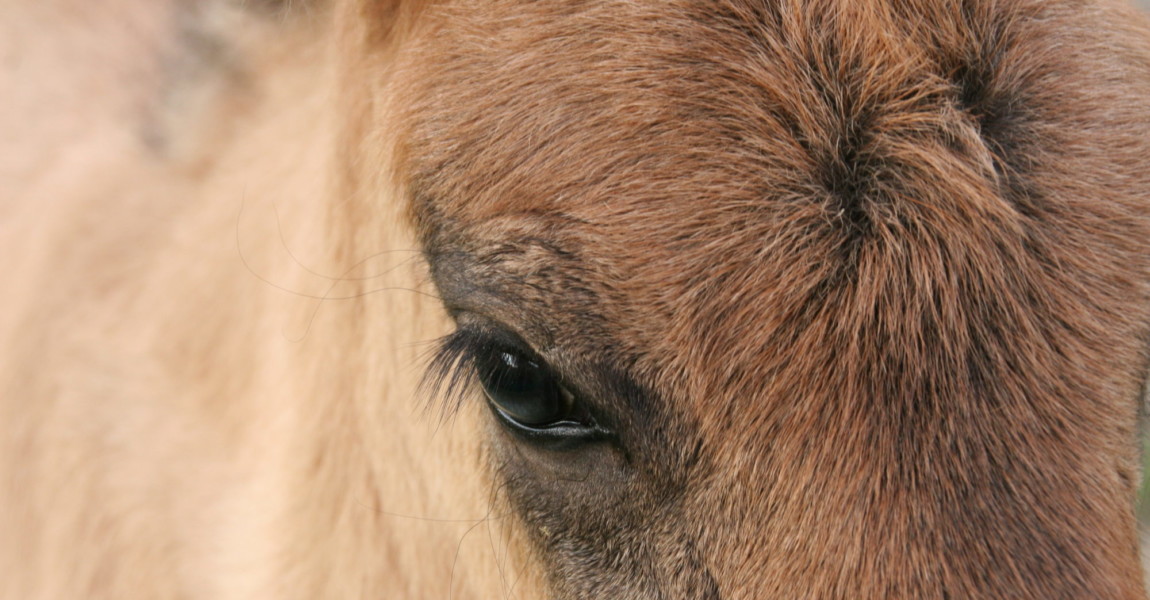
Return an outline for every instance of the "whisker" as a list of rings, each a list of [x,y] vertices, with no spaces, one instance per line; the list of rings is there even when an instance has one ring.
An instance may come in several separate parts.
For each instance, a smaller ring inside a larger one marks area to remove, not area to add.
[[[496,548],[495,537],[492,533],[492,527],[491,520],[488,520],[486,525],[488,536],[489,545],[491,549],[493,559],[495,560],[497,569],[503,589],[507,590],[507,582],[502,563],[500,560],[500,553]]]
[[[461,537],[454,556],[449,581],[448,596],[448,600],[451,600],[453,594],[454,578],[463,543],[468,535],[478,527],[479,525],[490,521],[490,516],[495,506],[494,499],[499,490],[511,484],[511,479],[498,486],[494,478],[491,483],[490,491],[488,495],[488,510],[487,517],[469,528]]]
[[[240,224],[245,208],[246,201],[241,199],[240,207],[236,222],[235,237],[237,254],[245,269],[255,278],[273,288],[297,297],[324,301],[331,300],[351,300],[382,291],[406,291],[441,301],[440,296],[419,290],[400,286],[382,287],[346,295],[335,296],[330,293],[336,284],[346,281],[360,281],[381,277],[417,259],[419,256],[412,256],[376,275],[362,278],[351,278],[346,276],[372,259],[391,253],[405,252],[419,254],[420,250],[406,249],[395,249],[378,252],[361,259],[346,270],[341,277],[329,277],[310,270],[296,259],[297,264],[306,271],[320,277],[335,282],[328,287],[328,291],[321,295],[311,294],[290,289],[269,279],[254,268],[243,252],[241,241]]]
[[[282,247],[295,264],[311,275],[325,279],[339,281],[364,281],[377,278],[393,271],[396,267],[391,267],[379,274],[356,277],[348,277],[346,273],[340,276],[332,276],[321,273],[307,266],[292,250],[287,242],[277,204],[273,202],[272,207],[275,216],[277,231]],[[393,249],[375,253],[356,263],[353,268],[361,265],[371,259],[394,253],[407,252],[417,254],[423,252],[418,249]]]

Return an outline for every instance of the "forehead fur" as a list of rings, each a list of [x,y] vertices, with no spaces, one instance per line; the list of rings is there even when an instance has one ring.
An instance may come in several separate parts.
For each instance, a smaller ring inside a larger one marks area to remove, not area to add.
[[[1061,171],[1094,159],[1075,130],[1059,127],[1090,108],[1097,78],[1055,50],[1064,41],[1048,29],[1059,11],[1021,3],[922,3],[825,2],[611,3],[526,3],[513,9],[460,6],[441,8],[437,27],[416,54],[423,99],[412,110],[407,164],[419,222],[429,239],[478,240],[476,251],[496,240],[543,240],[578,257],[574,263],[610,276],[576,276],[581,287],[601,287],[602,311],[649,357],[665,350],[664,362],[721,355],[737,384],[742,365],[763,372],[763,358],[800,343],[846,350],[860,334],[933,345],[928,337],[972,326],[938,299],[971,296],[956,285],[991,291],[1025,269],[1026,226],[1042,225],[1041,202],[1053,198],[1061,214],[1074,202]],[[1093,113],[1084,115],[1102,125],[1130,120]],[[642,306],[606,305],[613,298],[643,298]],[[921,319],[876,320],[884,310]],[[919,325],[934,331],[877,331]],[[1105,207],[1091,206],[1081,216],[1087,220]],[[993,306],[1004,313],[1031,307]],[[797,331],[812,322],[824,331]]]
[[[969,582],[1005,590],[1019,573],[1052,573],[1073,560],[1055,547],[1032,553],[1033,532],[1098,516],[1073,514],[1074,496],[1092,485],[1082,458],[1057,439],[1119,445],[1131,425],[1120,398],[1132,397],[1146,360],[1125,331],[1146,331],[1148,257],[1140,247],[1150,230],[1138,207],[1146,185],[1148,70],[1121,31],[1110,41],[1090,32],[1115,28],[1104,11],[1085,12],[1058,2],[930,1],[893,3],[843,0],[727,2],[579,2],[456,4],[434,8],[431,27],[405,59],[411,105],[403,164],[417,222],[434,266],[448,254],[463,257],[460,273],[507,300],[506,320],[532,319],[570,348],[611,338],[618,362],[699,426],[713,460],[737,466],[710,476],[749,490],[745,499],[728,503],[734,522],[751,504],[796,517],[728,530],[715,544],[754,547],[757,539],[806,539],[811,521],[883,532],[883,539],[808,539],[787,552],[860,556],[903,555],[905,579],[861,559],[824,578],[812,575],[831,561],[791,565],[805,579],[830,586],[859,576],[875,595],[914,596],[939,584],[962,596]],[[1007,512],[1016,530],[988,556],[977,523],[996,524]],[[949,566],[935,580],[930,557],[969,551],[987,559]],[[729,573],[750,573],[764,557],[751,552],[727,565]],[[1111,487],[1129,486],[1134,458],[1126,456]],[[1018,489],[1046,490],[1024,503],[1013,497]],[[1017,490],[969,482],[1017,481]],[[997,576],[977,572],[1008,563]],[[916,521],[900,519],[915,505]]]

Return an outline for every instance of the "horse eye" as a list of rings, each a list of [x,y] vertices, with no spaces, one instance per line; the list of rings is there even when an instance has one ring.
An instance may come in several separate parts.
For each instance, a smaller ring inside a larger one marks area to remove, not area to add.
[[[552,372],[540,359],[513,348],[497,346],[475,356],[475,366],[479,379],[492,406],[515,425],[530,429],[543,429],[565,424],[575,424],[573,395],[565,389]]]

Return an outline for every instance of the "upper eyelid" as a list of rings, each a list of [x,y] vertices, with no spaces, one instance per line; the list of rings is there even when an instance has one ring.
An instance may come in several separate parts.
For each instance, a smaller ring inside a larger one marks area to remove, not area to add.
[[[462,406],[475,379],[474,374],[475,359],[481,352],[488,352],[501,347],[510,347],[541,362],[562,381],[566,381],[551,364],[515,333],[488,323],[483,326],[461,323],[455,331],[437,341],[419,387],[429,398],[429,408],[439,404],[440,419],[445,421],[454,416]]]
[[[514,319],[507,320],[489,316],[485,311],[456,307],[448,312],[455,322],[458,330],[466,329],[478,336],[488,335],[510,345],[543,357],[556,351],[555,334],[541,323],[530,318],[525,314],[520,314]]]
[[[509,346],[540,361],[600,422],[608,425],[618,423],[623,416],[620,411],[641,414],[648,412],[652,399],[644,386],[638,385],[625,373],[609,368],[598,368],[593,364],[574,362],[560,356],[558,345],[538,349],[514,328],[480,313],[464,309],[452,313],[457,325],[456,331],[441,339],[432,361],[425,373],[424,388],[434,393],[434,398],[444,403],[443,412],[446,417],[455,414],[467,398],[474,382],[474,358],[479,353],[500,346]]]
[[[490,323],[479,326],[474,324],[460,323],[456,331],[438,340],[425,373],[421,388],[430,393],[433,399],[444,402],[441,410],[444,417],[449,418],[459,410],[474,379],[475,360],[480,353],[493,351],[500,348],[508,348],[539,362],[567,389],[581,402],[586,403],[586,396],[579,385],[575,384],[550,361],[514,332]]]

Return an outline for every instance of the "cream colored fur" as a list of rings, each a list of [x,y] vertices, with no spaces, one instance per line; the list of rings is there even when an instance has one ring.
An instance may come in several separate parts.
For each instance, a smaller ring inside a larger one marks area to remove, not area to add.
[[[338,168],[343,66],[327,14],[260,18],[233,6],[181,6],[147,0],[7,2],[0,30],[0,261],[5,275],[0,305],[0,599],[135,598],[531,598],[536,578],[524,573],[516,543],[482,473],[475,412],[443,426],[422,411],[426,400],[416,389],[428,344],[449,326],[427,283],[399,202],[385,195],[354,203]],[[220,66],[184,62],[181,35],[193,34],[225,41]]]

